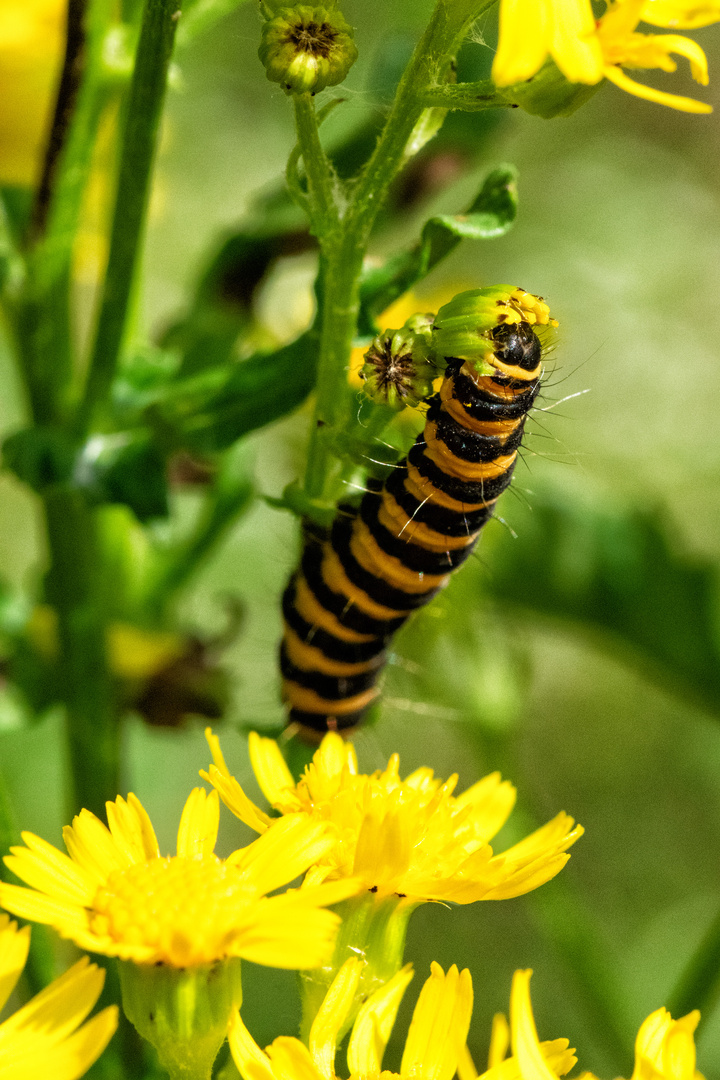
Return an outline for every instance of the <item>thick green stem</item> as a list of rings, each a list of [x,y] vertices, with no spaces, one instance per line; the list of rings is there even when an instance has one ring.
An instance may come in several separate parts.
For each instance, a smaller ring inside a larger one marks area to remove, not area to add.
[[[351,398],[347,380],[347,370],[359,311],[359,277],[374,221],[391,184],[406,160],[409,141],[424,111],[423,93],[437,84],[470,24],[495,0],[458,0],[452,5],[440,0],[401,80],[389,118],[369,162],[352,187],[335,183],[319,140],[315,115],[308,94],[294,98],[298,135],[308,179],[309,213],[322,250],[318,286],[319,317],[321,328],[316,404],[305,476],[305,495],[322,510],[338,499],[340,468],[333,442],[350,421]]]
[[[120,164],[107,270],[85,394],[79,413],[79,429],[84,431],[96,410],[106,398],[116,371],[127,325],[128,311],[140,249],[149,196],[152,171],[172,49],[179,14],[180,0],[147,0],[145,8],[123,132]]]
[[[701,1010],[702,1019],[705,1024],[710,1017],[720,994],[720,914],[717,914],[674,989],[667,1006],[673,1017],[678,1018],[697,1008]]]
[[[101,561],[93,513],[80,492],[56,491],[45,498],[46,525],[52,556],[52,563],[46,579],[46,599],[57,612],[60,649],[60,669],[62,696],[66,707],[69,751],[74,790],[71,794],[72,812],[84,807],[103,818],[105,802],[117,796],[119,779],[120,729],[117,698],[107,665],[106,646],[106,620],[99,596]]]

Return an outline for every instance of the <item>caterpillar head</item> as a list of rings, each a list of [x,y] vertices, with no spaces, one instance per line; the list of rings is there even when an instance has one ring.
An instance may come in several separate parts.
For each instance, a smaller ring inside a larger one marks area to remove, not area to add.
[[[498,370],[524,378],[539,367],[542,346],[536,330],[558,325],[550,318],[548,306],[542,299],[518,287],[499,285],[461,293],[439,310],[435,320],[432,343],[433,349],[442,356],[463,359],[469,362],[478,375],[486,375]]]

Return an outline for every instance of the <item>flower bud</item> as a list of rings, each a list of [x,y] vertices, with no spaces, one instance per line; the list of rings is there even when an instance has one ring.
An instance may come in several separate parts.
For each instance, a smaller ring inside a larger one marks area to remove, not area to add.
[[[438,372],[430,358],[430,341],[433,315],[413,315],[401,329],[384,331],[374,339],[365,355],[365,364],[359,373],[365,381],[364,392],[375,402],[399,410],[407,406],[415,407],[432,393],[434,379]]]
[[[499,326],[526,323],[534,327],[558,324],[549,317],[549,309],[542,299],[520,288],[507,285],[498,285],[460,293],[440,309],[436,317],[432,337],[432,348],[444,357],[455,357],[472,361],[479,374],[490,374],[494,368],[493,360],[497,346],[493,334]]]
[[[559,116],[569,116],[588,101],[595,94],[602,84],[602,80],[595,84],[575,83],[568,81],[552,60],[548,59],[536,75],[526,81],[504,88],[499,91],[506,100],[530,113],[547,119]]]
[[[266,69],[267,77],[272,81],[281,83],[287,92],[302,93],[309,92],[313,94],[342,81],[357,58],[352,29],[339,12],[322,7],[299,6],[281,8],[276,15],[263,25],[261,43],[258,54]]]

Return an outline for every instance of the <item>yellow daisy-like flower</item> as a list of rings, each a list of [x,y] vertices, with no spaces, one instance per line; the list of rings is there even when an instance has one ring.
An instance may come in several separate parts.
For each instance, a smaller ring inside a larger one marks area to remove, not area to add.
[[[425,1080],[452,1080],[465,1045],[472,1009],[472,982],[468,969],[459,972],[455,965],[445,974],[438,964],[432,963],[430,976],[422,990],[415,1008],[398,1074],[382,1070],[382,1057],[393,1027],[402,996],[412,977],[412,970],[409,964],[364,1003],[354,1023],[347,1051],[347,1063],[351,1078],[400,1078],[421,1077]],[[297,1038],[279,1037],[263,1052],[254,1042],[237,1012],[231,1022],[228,1036],[233,1059],[244,1080],[334,1080],[336,1047],[359,984],[363,961],[356,958],[347,961],[336,976],[313,1023],[307,1046]]]
[[[331,955],[340,918],[323,908],[352,894],[358,885],[348,882],[309,887],[270,897],[266,895],[304,873],[308,867],[325,857],[333,845],[324,824],[297,813],[279,821],[258,840],[221,861],[213,852],[219,822],[219,804],[215,794],[195,788],[186,802],[179,828],[176,857],[161,857],[150,819],[135,795],[107,804],[108,826],[84,809],[63,832],[68,856],[30,832],[22,834],[26,847],[15,847],[4,862],[31,889],[0,883],[0,905],[21,917],[53,926],[60,934],[88,950],[145,965],[161,963],[182,969],[237,956],[271,966],[290,968],[318,967]]]
[[[51,113],[53,92],[62,56],[66,0],[4,0],[0,7],[0,98],[2,105],[0,112],[0,181],[11,184],[30,184],[36,179]]]
[[[595,31],[596,23],[589,0],[500,0],[500,32],[498,46],[492,69],[492,77],[497,86],[503,87],[526,81],[538,72],[549,55],[568,81],[591,84],[599,82],[603,76],[603,57]]]
[[[118,1011],[116,1006],[108,1007],[88,1022],[83,1024],[96,1002],[104,984],[104,972],[85,957],[2,1023],[0,1027],[0,1075],[3,1080],[29,1080],[36,1077],[52,1076],[54,1080],[74,1080],[83,1075],[102,1053],[117,1027]],[[0,915],[0,1009],[4,1008],[21,974],[27,958],[30,940],[29,926],[21,930],[5,915]]]
[[[707,59],[701,47],[690,38],[673,34],[662,35],[637,33],[636,28],[640,20],[659,19],[659,25],[693,26],[707,23],[693,21],[692,10],[687,3],[671,3],[667,0],[615,0],[598,22],[597,35],[603,54],[603,75],[620,88],[636,96],[683,111],[694,113],[710,113],[712,109],[710,105],[691,98],[672,94],[649,87],[630,78],[622,69],[658,69],[672,73],[678,69],[672,54],[683,56],[689,61],[693,78],[702,85],[708,85]],[[708,4],[701,9],[708,15]],[[672,10],[677,14],[672,20]],[[715,17],[720,17],[720,9]]]
[[[522,895],[554,877],[569,859],[566,851],[584,831],[565,812],[499,856],[493,854],[489,841],[506,822],[515,802],[515,788],[496,773],[486,777],[455,798],[456,774],[444,783],[423,767],[401,780],[398,755],[392,755],[385,770],[368,775],[359,774],[354,748],[336,733],[328,733],[296,786],[276,742],[252,732],[249,743],[251,762],[261,788],[271,805],[283,815],[301,815],[309,821],[329,824],[336,840],[308,875],[309,882],[356,878],[379,899],[396,894],[413,903],[437,899],[465,904],[484,899],[503,899]],[[274,821],[250,801],[226,767],[217,738],[207,732],[215,764],[202,776],[214,785],[228,808],[253,829],[263,833]]]
[[[566,1073],[575,1064],[574,1051],[561,1051],[558,1055],[548,1054],[547,1046],[567,1047],[567,1040],[559,1040],[554,1044],[540,1043],[532,1011],[529,984],[532,970],[516,971],[513,980],[510,1005],[512,1057],[503,1061],[508,1042],[491,1052],[490,1070],[483,1074],[483,1080],[555,1080]],[[695,1068],[695,1049],[693,1033],[701,1016],[697,1010],[675,1022],[665,1008],[661,1008],[651,1014],[640,1027],[635,1043],[635,1065],[631,1080],[703,1080]],[[592,1073],[582,1073],[581,1080],[598,1080]],[[462,1080],[468,1080],[472,1074],[465,1070]]]
[[[501,0],[499,43],[491,74],[497,86],[508,87],[527,82],[541,70],[549,55],[568,82],[593,85],[605,78],[624,90],[642,98],[687,112],[709,113],[712,107],[694,99],[654,89],[632,79],[622,69],[658,69],[672,73],[678,68],[673,54],[689,59],[692,76],[702,85],[708,84],[707,60],[701,47],[691,39],[675,34],[660,35],[638,33],[635,29],[641,20],[666,28],[696,28],[720,20],[720,2],[713,0],[607,0],[607,12],[596,22],[589,0]],[[557,87],[549,85],[544,92],[541,75],[535,91],[542,99],[543,92],[557,94]]]

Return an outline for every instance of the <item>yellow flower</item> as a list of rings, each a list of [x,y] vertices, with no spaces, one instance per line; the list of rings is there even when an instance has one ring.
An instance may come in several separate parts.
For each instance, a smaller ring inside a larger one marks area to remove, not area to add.
[[[529,986],[532,970],[515,971],[511,992],[510,1013],[510,1027],[513,1057],[503,1060],[506,1046],[491,1056],[490,1069],[483,1074],[483,1080],[555,1080],[566,1073],[575,1064],[574,1051],[567,1051],[567,1040],[557,1040],[553,1043],[540,1043],[532,1011]],[[666,1009],[661,1008],[651,1014],[640,1027],[635,1043],[635,1065],[631,1080],[703,1080],[695,1068],[695,1050],[693,1033],[701,1016],[697,1010],[674,1022]],[[580,1080],[597,1080],[592,1073],[582,1073]],[[470,1080],[466,1071],[462,1080]]]
[[[4,1080],[29,1080],[34,1077],[52,1076],[54,1080],[74,1080],[82,1075],[102,1053],[117,1027],[118,1013],[116,1005],[108,1007],[87,1023],[82,1024],[98,1000],[104,981],[104,972],[85,957],[0,1025],[0,1074]],[[0,1009],[4,1008],[20,976],[27,958],[30,939],[29,926],[21,930],[5,915],[0,915]]]
[[[161,857],[150,819],[135,795],[107,804],[108,826],[84,809],[63,832],[69,857],[30,832],[22,834],[26,847],[15,847],[4,862],[31,889],[0,883],[0,905],[26,919],[48,924],[84,949],[145,965],[162,963],[179,968],[198,966],[234,956],[273,966],[292,968],[316,967],[331,955],[340,918],[323,907],[351,895],[358,886],[348,882],[300,889],[269,897],[265,895],[290,881],[326,855],[332,843],[323,824],[296,813],[278,822],[258,840],[221,861],[214,853],[220,809],[216,795],[196,788],[187,800],[179,826],[176,857]]]
[[[708,85],[707,59],[701,47],[691,39],[675,34],[660,35],[636,33],[635,29],[640,19],[659,19],[659,25],[704,25],[693,21],[689,3],[672,3],[668,0],[618,0],[610,5],[598,24],[597,36],[601,46],[604,60],[603,75],[622,89],[639,97],[691,113],[710,113],[712,106],[694,99],[664,92],[635,81],[622,71],[623,67],[634,69],[659,69],[671,73],[677,70],[677,64],[670,54],[681,55],[688,59],[693,78],[702,85]],[[673,9],[677,14],[674,22],[672,18]],[[702,8],[707,13],[707,5]],[[715,17],[720,17],[720,9]]]
[[[472,1009],[472,982],[468,969],[459,972],[455,965],[445,974],[437,963],[432,963],[430,976],[423,987],[414,1011],[398,1074],[382,1070],[382,1057],[393,1027],[400,1002],[412,975],[410,964],[366,1001],[357,1015],[347,1049],[347,1061],[350,1077],[367,1079],[383,1075],[383,1079],[420,1077],[424,1080],[452,1080],[465,1045]],[[244,1080],[332,1080],[335,1076],[335,1056],[340,1034],[357,990],[363,961],[356,958],[347,961],[336,976],[313,1023],[307,1046],[297,1038],[279,1037],[263,1052],[253,1040],[237,1012],[231,1022],[228,1036],[233,1059]]]
[[[52,109],[54,89],[58,75],[63,45],[66,0],[4,0],[0,7],[0,98],[2,105],[0,112],[0,181],[9,184],[32,184],[37,176]]]
[[[492,69],[492,76],[496,85],[503,87],[526,81],[538,72],[549,54],[568,81],[591,84],[599,82],[603,75],[602,55],[595,31],[595,23],[590,0],[500,0],[500,33],[498,47]]]
[[[261,789],[273,807],[284,815],[302,814],[309,821],[329,823],[336,839],[307,877],[310,882],[357,877],[379,900],[397,894],[413,904],[427,900],[453,901],[464,904],[483,899],[502,899],[522,895],[554,877],[569,859],[566,850],[583,833],[564,812],[504,853],[495,856],[488,842],[506,822],[515,802],[515,788],[496,773],[483,778],[458,797],[453,797],[457,774],[444,783],[423,767],[401,780],[398,755],[392,755],[386,769],[369,775],[359,774],[354,748],[334,732],[328,733],[296,786],[276,742],[251,733],[249,745],[251,761]],[[207,733],[215,764],[202,776],[214,785],[228,808],[255,831],[263,832],[273,821],[250,801],[226,767],[217,738]]]

